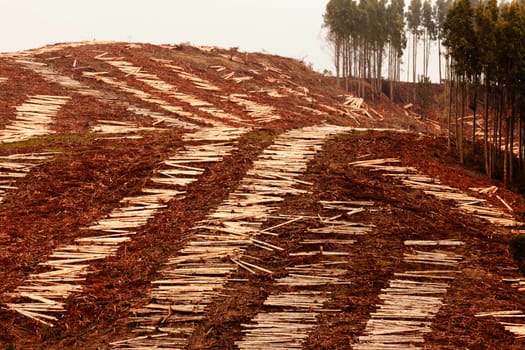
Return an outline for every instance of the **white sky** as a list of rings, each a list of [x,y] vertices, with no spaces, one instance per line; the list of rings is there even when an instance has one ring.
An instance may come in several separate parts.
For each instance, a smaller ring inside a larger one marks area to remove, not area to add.
[[[0,0],[0,53],[36,48],[54,43],[97,39],[133,42],[146,42],[155,44],[172,43],[189,43],[193,45],[208,45],[226,48],[237,47],[242,51],[266,52],[299,59],[312,64],[317,71],[329,70],[334,72],[332,54],[324,39],[326,33],[322,28],[323,16],[328,0],[116,0]],[[437,82],[437,56],[435,52],[431,58],[430,77]],[[406,65],[402,64],[401,80],[406,79]],[[418,54],[418,72],[422,66],[422,54]],[[408,48],[404,58],[406,64]]]
[[[194,45],[212,45],[226,48],[237,47],[243,51],[267,52],[299,59],[312,64],[317,71],[325,69],[334,70],[330,52],[325,43],[322,28],[322,17],[328,0],[105,0],[0,0],[0,53],[40,47],[52,43],[95,39],[104,40],[147,42],[156,44],[189,42]]]

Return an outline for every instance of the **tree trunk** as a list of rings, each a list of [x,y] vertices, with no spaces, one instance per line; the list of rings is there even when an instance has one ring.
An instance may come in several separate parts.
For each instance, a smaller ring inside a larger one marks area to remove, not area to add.
[[[515,96],[514,92],[512,92],[511,103],[511,113],[509,121],[509,155],[508,153],[509,161],[509,184],[512,184],[514,180],[514,169],[513,165],[514,161],[513,157],[514,155],[513,149],[514,151],[514,141],[515,107]]]
[[[451,123],[452,105],[453,97],[452,93],[453,89],[453,79],[449,79],[449,92],[448,90],[449,96],[449,105],[447,117],[447,146],[449,152],[451,149]]]
[[[483,145],[484,155],[484,162],[485,172],[487,176],[491,177],[491,174],[489,160],[488,146],[489,118],[489,82],[486,77],[485,88],[485,102],[484,125]]]
[[[505,124],[506,124],[504,142],[504,152],[503,179],[504,184],[507,188],[509,179],[508,166],[509,161],[508,158],[508,132],[509,128],[508,125],[508,121],[509,119],[507,117]]]
[[[442,79],[441,55],[441,41],[442,40],[438,39],[438,61],[439,69],[438,67],[439,73],[439,79],[438,83],[441,83]]]
[[[464,165],[464,120],[465,116],[466,88],[465,79],[463,75],[461,78],[461,115],[459,125],[459,135],[455,138],[457,138],[459,153],[460,163]]]
[[[416,100],[416,79],[417,59],[417,40],[418,42],[417,34],[413,34],[413,58],[412,56],[413,64],[413,97],[412,101],[415,102]]]
[[[477,75],[474,79],[474,94],[472,103],[473,105],[473,117],[472,138],[472,154],[474,155],[476,152],[476,121],[477,103],[478,83],[478,79]]]

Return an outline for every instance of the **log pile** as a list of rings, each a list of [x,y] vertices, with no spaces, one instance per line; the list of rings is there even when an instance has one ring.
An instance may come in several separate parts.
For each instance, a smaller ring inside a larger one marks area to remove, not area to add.
[[[243,107],[246,111],[253,119],[254,122],[259,123],[265,123],[281,119],[279,115],[275,114],[275,109],[271,106],[259,104],[249,99],[247,95],[243,94],[231,94],[227,97],[227,101]]]
[[[265,105],[261,105],[253,101],[249,100],[247,95],[232,94],[226,98],[228,101],[240,106],[245,109],[250,116],[254,118],[254,122],[258,123],[262,123],[280,119],[281,117],[273,113],[274,111],[273,107]],[[183,78],[189,80],[198,88],[210,91],[219,91],[220,89],[216,86],[205,80],[193,74],[186,72],[181,67],[171,64],[166,64],[166,67],[170,68]],[[249,80],[247,78],[251,79],[251,77],[240,77],[236,78],[236,77],[232,78],[238,82]],[[224,79],[231,79],[230,75],[233,77],[234,71],[228,75]],[[227,69],[222,66],[218,66],[220,70]]]
[[[277,295],[272,295],[265,301],[264,306],[268,308],[278,308],[283,311],[276,311],[260,312],[253,318],[249,324],[243,324],[244,329],[243,332],[244,336],[242,340],[236,342],[237,347],[242,350],[261,349],[303,349],[303,343],[309,332],[317,326],[317,317],[323,310],[323,304],[330,299],[321,293],[312,291],[307,291],[303,292],[290,292]]]
[[[17,189],[16,184],[17,180],[24,177],[35,167],[40,165],[44,162],[52,157],[54,153],[37,153],[33,154],[16,154],[5,156],[0,156],[0,202],[2,202],[7,191]]]
[[[26,140],[36,136],[41,136],[55,133],[50,127],[54,122],[54,118],[62,107],[70,100],[70,96],[34,95],[22,104],[16,107],[17,112],[14,121],[6,126],[5,130],[0,130],[0,142],[6,143],[9,142],[17,142]]]
[[[346,257],[349,253],[337,249],[348,247],[356,241],[347,239],[348,234],[355,235],[368,234],[370,225],[348,222],[343,226],[349,229],[346,233],[343,229],[335,233],[325,230],[334,224],[333,218],[326,219],[319,216],[322,228],[311,229],[307,231],[316,235],[312,238],[300,242],[301,250],[294,253],[289,253],[290,257],[296,256],[315,257],[317,263],[296,265],[286,268],[287,275],[276,280],[275,284],[285,291],[274,294],[270,294],[264,303],[264,311],[260,312],[248,323],[243,325],[243,338],[235,343],[239,349],[302,349],[309,332],[315,328],[318,322],[317,318],[324,312],[336,312],[340,310],[327,309],[323,306],[331,300],[330,293],[322,290],[331,285],[345,285],[350,283],[344,276],[349,271],[339,266],[348,264]],[[349,205],[362,204],[364,202],[342,201],[321,201],[324,208],[330,210],[348,211]],[[335,247],[336,251],[326,251],[326,246]],[[355,232],[357,227],[363,228],[361,232]],[[366,201],[367,206],[374,204]],[[318,246],[317,250],[312,250],[314,246]]]
[[[97,81],[102,82],[116,88],[125,93],[130,94],[143,101],[157,106],[164,110],[183,118],[191,120],[195,119],[192,113],[186,111],[181,107],[172,105],[162,99],[155,97],[147,92],[141,90],[130,86],[126,83],[107,76],[107,72],[83,72],[82,75],[87,78],[93,79]],[[158,113],[152,113],[151,118],[155,120],[155,124],[163,123],[169,126],[188,128],[196,128],[198,125],[189,122]],[[140,107],[133,107],[132,111],[141,114],[142,108]],[[201,122],[201,120],[195,120],[195,122]]]
[[[448,186],[442,185],[438,179],[432,178],[418,172],[417,168],[394,165],[392,164],[399,164],[400,160],[396,158],[364,160],[350,163],[351,166],[364,167],[374,171],[386,172],[385,176],[396,178],[405,186],[414,189],[421,190],[426,194],[431,195],[441,200],[448,200],[456,203],[456,208],[460,211],[487,221],[498,226],[512,227],[522,225],[522,223],[514,219],[513,216],[507,213],[501,208],[493,206],[484,199],[469,195],[458,189]],[[501,199],[506,206],[508,210],[508,205]]]
[[[98,120],[98,124],[94,126],[91,130],[93,132],[105,134],[135,134],[146,131],[155,131],[160,129],[151,127],[141,127],[135,123],[131,122],[124,121],[106,120]]]
[[[163,346],[182,334],[183,330],[196,325],[185,323],[201,319],[208,305],[221,295],[221,291],[232,273],[240,268],[255,274],[271,274],[271,271],[255,263],[248,261],[249,257],[243,257],[244,250],[252,244],[258,244],[270,249],[281,249],[274,245],[265,244],[256,237],[263,234],[262,225],[277,209],[275,205],[284,200],[284,196],[305,193],[297,187],[306,185],[297,179],[305,171],[307,164],[321,148],[326,138],[347,130],[340,127],[322,125],[293,130],[282,135],[260,155],[237,189],[214,211],[187,233],[188,242],[174,257],[170,258],[160,272],[160,279],[152,283],[154,287],[150,295],[151,305],[137,310],[133,322],[139,325],[138,331],[151,331],[151,323],[158,323],[173,330],[176,335],[166,334],[151,340],[148,346]],[[114,348],[136,349],[132,338],[129,343],[125,341],[112,344]],[[160,335],[155,331],[151,335]]]
[[[405,253],[404,261],[406,264],[420,266],[418,270],[408,270],[395,274],[396,278],[390,281],[379,296],[381,302],[377,307],[376,311],[371,314],[364,331],[352,348],[358,350],[395,349],[423,349],[424,335],[430,332],[432,321],[444,304],[443,299],[449,287],[448,281],[452,280],[458,272],[457,268],[462,258],[450,250],[437,250],[431,251],[415,250],[411,247],[419,246],[422,248],[440,246],[452,248],[463,245],[462,242],[454,240],[432,241],[422,241],[406,241],[405,246],[411,249]]]
[[[138,80],[144,83],[154,89],[167,95],[177,100],[188,104],[193,107],[214,117],[215,118],[202,118],[201,122],[208,123],[217,127],[224,126],[223,121],[234,122],[243,125],[247,124],[242,118],[226,112],[220,108],[216,107],[212,104],[197,97],[180,91],[177,87],[160,79],[157,75],[143,71],[141,67],[136,67],[131,63],[115,57],[107,57],[99,54],[96,58],[102,60],[118,69],[124,73],[134,76]]]
[[[201,78],[200,77],[185,70],[183,68],[172,63],[168,60],[164,60],[164,66],[171,69],[173,71],[181,78],[189,81],[196,87],[203,90],[210,91],[220,91],[221,89],[217,86],[208,81]],[[157,61],[159,59],[154,59]]]
[[[184,123],[176,119],[163,114],[148,109],[143,107],[139,107],[125,102],[116,95],[110,92],[93,89],[81,82],[73,79],[68,76],[63,75],[52,69],[45,63],[39,62],[35,59],[30,57],[16,55],[12,55],[15,61],[24,67],[37,73],[49,82],[56,83],[69,90],[71,90],[84,96],[89,96],[109,105],[115,105],[123,107],[134,114],[153,118],[154,120],[163,121],[169,126],[196,127],[192,124]]]
[[[514,335],[519,338],[525,338],[525,313],[520,310],[505,310],[503,311],[498,311],[481,313],[474,315],[477,317],[492,317],[496,319],[506,330]]]
[[[362,108],[362,105],[365,99],[357,97],[350,95],[348,95],[344,97],[345,99],[343,103],[343,105],[344,105],[352,109],[356,109],[358,110]]]
[[[82,292],[82,284],[90,270],[90,263],[115,255],[121,244],[131,239],[135,232],[163,209],[167,207],[166,203],[170,201],[183,198],[185,184],[177,184],[177,189],[156,186],[143,188],[141,194],[121,199],[121,206],[115,209],[105,218],[86,228],[86,236],[75,240],[73,244],[59,247],[54,250],[47,261],[40,264],[46,271],[30,275],[23,285],[17,287],[13,293],[6,294],[14,300],[7,304],[9,308],[23,315],[52,327],[59,320],[58,316],[65,312],[65,301],[71,294]],[[194,141],[208,142],[207,138],[211,136],[222,143],[212,143],[204,156],[200,147],[189,147],[180,154],[184,164],[188,165],[217,162],[230,153],[234,149],[232,143],[242,134],[242,130],[222,129],[206,131],[200,130],[193,134],[187,134],[186,139]],[[187,177],[187,183],[196,181],[201,172],[196,172],[191,177]],[[170,160],[177,163],[177,156],[173,156]],[[151,183],[158,183],[155,179],[158,175],[154,175]],[[191,151],[197,153],[192,156]]]

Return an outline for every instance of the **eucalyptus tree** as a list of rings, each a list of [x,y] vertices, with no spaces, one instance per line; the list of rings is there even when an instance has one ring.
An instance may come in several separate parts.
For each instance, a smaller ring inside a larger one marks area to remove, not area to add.
[[[421,32],[421,27],[422,5],[421,0],[411,0],[410,5],[409,3],[408,11],[406,15],[407,19],[407,23],[408,29],[411,34],[412,38],[412,71],[413,75],[412,77],[412,81],[415,85],[417,72],[417,49]]]
[[[324,23],[324,27],[328,29],[327,40],[333,45],[334,53],[334,63],[336,70],[336,74],[338,81],[341,76],[341,62],[343,45],[346,35],[346,28],[345,24],[346,10],[348,0],[330,0],[326,7],[325,13],[323,17]]]
[[[372,90],[375,94],[381,92],[383,64],[386,46],[392,36],[389,25],[390,21],[387,11],[387,0],[361,0],[357,2],[353,0],[329,0],[324,17],[324,25],[328,30],[327,38],[334,48],[334,60],[337,76],[345,79],[347,90],[349,86],[349,78],[358,78],[357,93],[362,96],[364,95],[365,80],[371,84]],[[401,48],[402,39],[395,38],[397,49]],[[400,0],[395,0],[397,4]]]
[[[461,116],[455,136],[461,158],[463,138],[461,126],[464,115],[466,101],[472,109],[474,121],[473,134],[475,133],[475,122],[478,91],[483,91],[484,98],[480,99],[480,103],[484,104],[483,118],[484,122],[483,143],[484,169],[488,176],[494,176],[500,173],[506,185],[512,183],[524,170],[525,140],[524,142],[525,125],[525,0],[516,0],[498,5],[496,0],[485,0],[475,3],[468,0],[457,0],[451,5],[444,24],[444,43],[447,47],[453,60],[455,79],[459,84],[461,93],[455,95],[456,106],[460,106]],[[464,93],[466,86],[471,91],[467,94]],[[518,163],[514,162],[514,157],[517,153]],[[473,145],[477,141],[473,137]]]
[[[474,26],[474,15],[470,0],[457,0],[451,6],[444,24],[445,34],[445,43],[453,60],[453,68],[455,75],[456,84],[460,84],[456,94],[456,106],[461,102],[461,106],[456,109],[455,137],[460,161],[464,162],[463,136],[464,132],[463,123],[464,125],[467,91],[467,84],[474,75],[478,73],[479,69],[477,47],[477,38]],[[458,109],[460,116],[458,116]]]
[[[434,13],[434,9],[430,0],[424,0],[422,7],[422,15],[421,22],[422,20],[423,38],[423,68],[424,76],[428,78],[428,71],[429,61],[431,50],[431,46],[432,42],[436,40],[437,30],[436,26]]]
[[[434,20],[436,31],[436,37],[438,49],[438,54],[439,76],[439,82],[443,81],[442,80],[442,64],[441,60],[442,56],[441,48],[444,37],[444,23],[447,15],[449,4],[450,6],[450,0],[436,0],[433,11],[434,15]]]
[[[498,30],[497,26],[499,14],[497,0],[486,0],[479,3],[475,10],[475,16],[476,30],[480,39],[478,44],[482,73],[482,83],[485,89],[483,118],[484,122],[483,137],[483,145],[484,165],[485,173],[490,177],[492,176],[493,166],[496,153],[494,149],[489,147],[489,119],[491,92],[496,85],[494,80],[497,73],[497,44]],[[498,124],[495,117],[492,128],[493,132],[492,139],[496,141],[496,133]]]
[[[400,74],[401,58],[407,42],[405,31],[404,8],[405,7],[404,0],[391,0],[386,10],[387,16],[388,40],[389,49],[388,52],[388,64],[389,68],[388,73],[388,78],[390,82],[390,97],[393,101],[394,95],[394,82],[401,80],[400,79]]]

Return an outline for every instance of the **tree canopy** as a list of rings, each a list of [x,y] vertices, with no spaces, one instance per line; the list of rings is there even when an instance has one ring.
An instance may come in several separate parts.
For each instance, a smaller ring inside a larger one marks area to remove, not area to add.
[[[324,25],[328,33],[327,37],[334,50],[334,59],[338,80],[343,81],[346,88],[358,95],[363,96],[365,83],[376,93],[383,91],[382,77],[385,73],[390,83],[390,96],[393,96],[395,82],[400,80],[401,57],[406,57],[407,79],[413,82],[428,81],[430,48],[437,43],[439,62],[439,78],[441,83],[442,56],[447,58],[445,81],[448,87],[448,128],[450,144],[454,144],[462,161],[467,157],[475,157],[479,150],[476,146],[482,134],[484,167],[489,176],[501,176],[509,184],[525,171],[525,0],[509,0],[498,4],[497,0],[411,0],[406,4],[401,0],[329,0],[324,17]],[[472,146],[466,149],[462,146],[467,138]],[[411,47],[407,55],[403,55],[409,42]],[[465,125],[473,126],[471,130],[465,130]],[[422,46],[424,55],[417,55]]]

